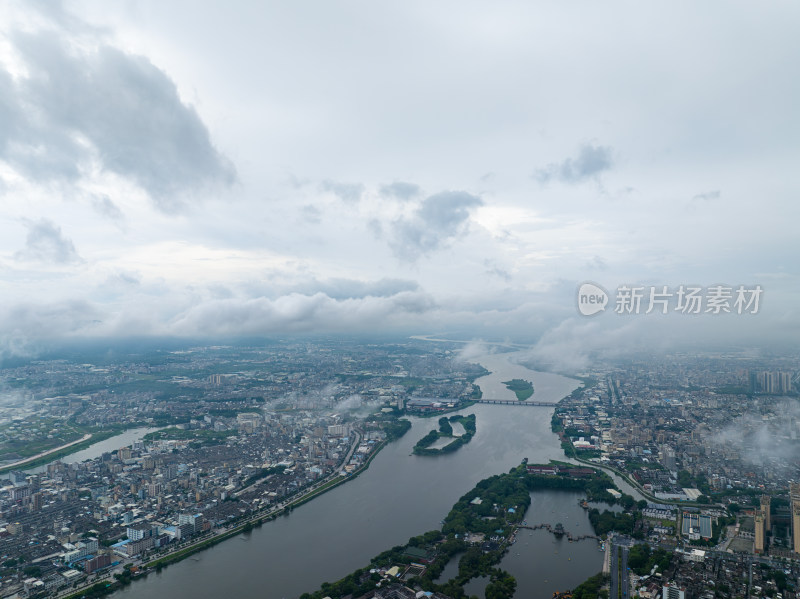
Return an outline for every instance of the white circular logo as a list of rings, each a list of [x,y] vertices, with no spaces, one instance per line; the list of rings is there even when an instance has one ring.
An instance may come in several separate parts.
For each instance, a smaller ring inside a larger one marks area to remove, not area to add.
[[[591,316],[603,311],[608,303],[608,294],[603,288],[593,283],[587,282],[579,286],[577,299],[579,312],[585,316]]]

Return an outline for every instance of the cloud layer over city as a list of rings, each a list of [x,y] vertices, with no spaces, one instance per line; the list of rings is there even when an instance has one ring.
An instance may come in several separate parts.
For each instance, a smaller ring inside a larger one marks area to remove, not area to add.
[[[68,4],[13,2],[0,6],[0,228],[0,356],[29,354],[51,339],[142,336],[222,337],[301,333],[452,333],[468,338],[517,338],[537,345],[532,359],[561,368],[581,368],[594,353],[678,344],[786,342],[800,333],[797,222],[800,88],[791,76],[800,43],[795,33],[800,8],[788,2],[754,7],[745,3],[560,5],[409,2],[397,5],[257,3],[122,2],[114,5],[90,0]],[[760,285],[765,289],[758,315],[579,316],[574,292],[586,280],[613,290],[620,285]]]

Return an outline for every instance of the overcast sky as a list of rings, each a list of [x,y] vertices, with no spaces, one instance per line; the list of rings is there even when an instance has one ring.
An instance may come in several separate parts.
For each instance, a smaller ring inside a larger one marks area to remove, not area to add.
[[[0,5],[0,347],[4,355],[30,351],[41,339],[92,336],[167,335],[216,337],[298,332],[401,331],[417,332],[470,331],[476,337],[541,337],[540,353],[583,353],[587,347],[622,347],[670,339],[793,340],[800,335],[798,268],[800,105],[800,6],[795,2],[703,2],[206,2],[174,1],[5,2]],[[577,286],[588,279],[613,291],[620,285],[761,285],[764,291],[759,315],[580,317],[574,303]]]

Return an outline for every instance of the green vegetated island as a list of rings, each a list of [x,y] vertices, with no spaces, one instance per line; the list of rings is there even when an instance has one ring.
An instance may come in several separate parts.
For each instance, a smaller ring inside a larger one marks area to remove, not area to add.
[[[524,401],[530,398],[534,392],[534,388],[531,382],[521,379],[514,379],[502,383],[510,390],[514,391],[519,401]]]
[[[511,599],[516,589],[516,581],[511,574],[497,567],[511,544],[531,502],[531,492],[546,489],[561,489],[584,492],[589,501],[603,501],[613,505],[615,499],[607,490],[615,488],[612,479],[602,471],[571,466],[529,466],[524,463],[505,474],[493,476],[478,482],[474,488],[460,498],[443,521],[442,527],[411,538],[405,545],[398,545],[374,557],[366,567],[355,571],[334,583],[323,583],[317,592],[303,594],[300,599],[359,597],[379,587],[400,584],[418,591],[442,593],[455,599],[465,599],[464,584],[477,577],[487,576],[490,580],[485,590],[486,599]],[[599,586],[607,581],[601,573],[574,589],[572,598],[597,599]],[[608,531],[608,519],[624,516],[634,520],[634,516],[606,511],[598,516],[592,508],[590,518],[596,534],[601,535]],[[449,582],[436,583],[449,561],[459,553],[458,572]],[[621,504],[636,504],[631,497],[623,494]],[[556,472],[556,474],[540,474],[544,471]]]
[[[443,453],[448,453],[454,451],[471,440],[476,431],[476,417],[473,413],[467,416],[459,415],[453,416],[449,418],[443,417],[439,419],[439,430],[432,430],[416,443],[413,449],[413,453],[419,455],[437,455]],[[458,436],[454,434],[451,423],[459,423],[463,426],[465,431],[462,435]],[[452,439],[450,443],[440,448],[434,448],[430,446],[443,438],[447,438]]]

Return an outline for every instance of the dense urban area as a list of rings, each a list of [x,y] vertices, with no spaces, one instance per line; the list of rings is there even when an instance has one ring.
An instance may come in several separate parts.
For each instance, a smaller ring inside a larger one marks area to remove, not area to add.
[[[273,518],[360,474],[381,449],[411,427],[403,415],[438,416],[483,400],[476,380],[488,371],[461,356],[458,344],[415,340],[365,342],[319,339],[225,346],[97,352],[87,347],[49,358],[6,361],[0,375],[0,598],[105,595],[138,577]],[[475,576],[487,576],[486,599],[513,597],[515,578],[496,566],[523,527],[531,492],[541,488],[582,490],[594,538],[605,552],[603,571],[560,597],[707,599],[734,597],[800,598],[800,416],[795,359],[734,354],[672,354],[599,364],[574,375],[584,383],[555,407],[550,426],[564,449],[563,461],[527,464],[482,482],[456,503],[442,525],[380,555],[362,569],[314,593],[312,597],[465,597],[464,584]],[[431,420],[431,431],[414,452],[431,456],[456,450],[480,430],[481,422],[466,413]],[[70,460],[71,454],[132,429],[146,429],[138,439],[81,461]],[[509,381],[520,402],[537,399],[530,381]],[[448,582],[435,582],[450,559],[459,556],[458,575]],[[623,492],[612,480],[613,474],[630,484],[638,496]],[[551,534],[568,535],[556,525]]]

